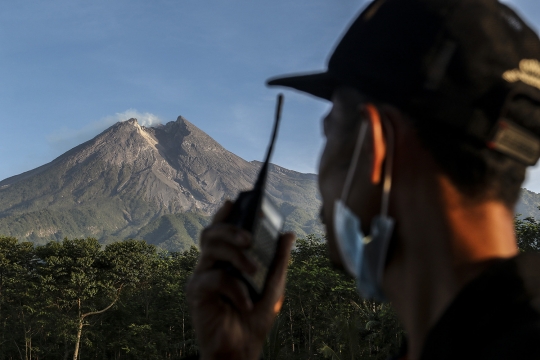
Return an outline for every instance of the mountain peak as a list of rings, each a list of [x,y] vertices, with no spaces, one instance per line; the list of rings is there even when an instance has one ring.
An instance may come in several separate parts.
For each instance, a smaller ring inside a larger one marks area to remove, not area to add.
[[[49,163],[35,169],[0,182],[0,233],[18,237],[24,241],[93,236],[104,241],[141,236],[150,236],[163,227],[158,220],[169,214],[190,213],[196,217],[204,219],[214,213],[226,198],[235,198],[239,192],[251,188],[259,172],[260,164],[250,163],[228,151],[203,131],[182,116],[164,125],[142,126],[135,117],[117,123],[90,140],[70,150]],[[271,166],[267,187],[269,196],[290,215],[289,228],[304,234],[315,226],[308,220],[316,217],[319,201],[314,177]],[[192,244],[202,223],[189,223],[182,233],[168,232],[162,246],[175,250],[182,250],[171,242],[174,236],[189,237]],[[292,214],[297,205],[301,207],[301,212]]]
[[[120,121],[115,124],[108,129],[106,129],[103,133],[109,132],[107,131],[117,128],[124,129],[130,129],[134,127],[136,128],[140,127],[140,126],[137,119],[135,118],[130,118],[130,119],[122,121]]]

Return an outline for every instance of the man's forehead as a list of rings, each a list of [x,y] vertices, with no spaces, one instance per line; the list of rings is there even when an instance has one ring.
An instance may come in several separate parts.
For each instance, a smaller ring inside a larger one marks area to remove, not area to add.
[[[331,100],[332,104],[331,114],[334,119],[331,119],[338,122],[344,122],[345,124],[349,124],[354,121],[357,121],[360,114],[359,110],[362,104],[366,102],[366,97],[358,90],[354,88],[346,86],[338,86],[333,92]]]
[[[332,104],[332,108],[325,118],[325,126],[336,129],[340,128],[344,131],[352,131],[355,126],[360,122],[361,116],[360,110],[362,104],[366,102],[366,97],[361,92],[354,88],[345,86],[340,86],[335,89],[331,98]]]

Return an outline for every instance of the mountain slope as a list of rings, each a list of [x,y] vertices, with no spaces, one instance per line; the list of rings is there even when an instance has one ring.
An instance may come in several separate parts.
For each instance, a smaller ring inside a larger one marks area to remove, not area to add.
[[[535,193],[526,189],[522,189],[519,200],[516,206],[515,211],[516,214],[520,215],[521,218],[529,217],[529,216],[540,220],[540,211],[538,208],[540,205],[540,194]]]
[[[47,164],[25,173],[0,181],[0,233],[36,242],[42,242],[69,237],[93,236],[105,243],[130,237],[144,237],[148,242],[165,245],[172,250],[180,250],[192,244],[197,237],[191,229],[201,229],[225,198],[235,199],[239,191],[251,188],[260,167],[259,162],[248,162],[228,151],[182,116],[175,121],[158,127],[148,128],[139,125],[135,119],[117,123],[93,139],[74,148]],[[320,204],[315,175],[298,173],[272,164],[268,178],[268,193],[279,206],[294,209],[298,213],[286,222],[286,228],[297,231],[300,235],[321,230],[320,224],[315,221]]]

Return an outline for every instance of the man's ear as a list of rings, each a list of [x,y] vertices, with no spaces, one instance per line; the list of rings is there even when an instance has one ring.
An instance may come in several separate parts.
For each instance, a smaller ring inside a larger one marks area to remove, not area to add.
[[[383,128],[380,114],[376,106],[370,103],[360,105],[359,111],[361,112],[361,116],[369,122],[370,126],[369,128],[372,141],[372,167],[370,171],[371,175],[371,181],[375,186],[381,182],[383,171],[383,166],[386,155],[386,144],[383,132]]]

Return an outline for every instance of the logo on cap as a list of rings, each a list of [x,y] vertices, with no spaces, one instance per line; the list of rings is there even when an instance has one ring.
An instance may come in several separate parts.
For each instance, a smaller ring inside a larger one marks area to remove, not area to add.
[[[536,88],[540,90],[540,62],[535,59],[522,59],[519,65],[519,69],[515,69],[506,71],[503,75],[503,79],[510,83],[514,83],[520,81]]]
[[[496,126],[492,139],[487,144],[490,149],[496,150],[514,158],[528,166],[535,165],[540,157],[540,140],[531,133],[512,122],[506,119],[501,119]]]

